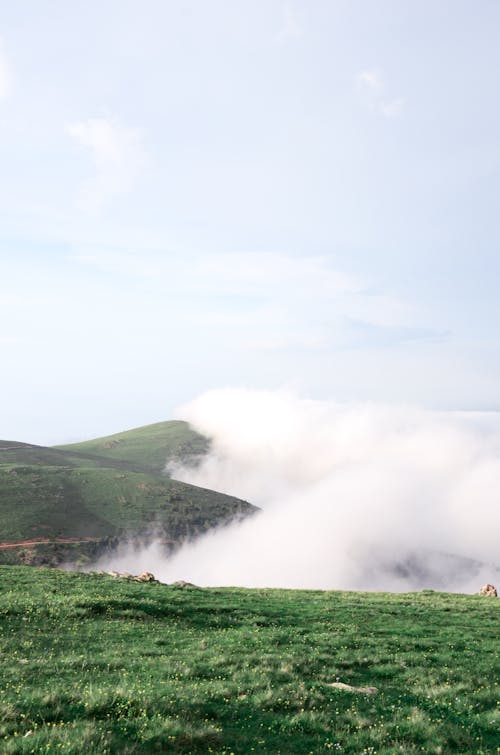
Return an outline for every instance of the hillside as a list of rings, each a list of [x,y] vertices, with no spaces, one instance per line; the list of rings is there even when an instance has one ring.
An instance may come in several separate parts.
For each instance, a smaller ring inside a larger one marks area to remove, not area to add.
[[[123,447],[126,458],[100,456],[91,449],[100,447],[100,441],[91,441],[89,450],[47,448],[26,443],[0,441],[0,563],[58,564],[65,560],[83,562],[123,540],[155,536],[175,544],[204,532],[235,517],[245,516],[257,510],[250,504],[233,497],[172,480],[161,473],[159,462],[143,463],[151,458],[159,459],[159,452],[155,445],[157,438],[163,455],[169,449],[171,459],[201,448],[201,442],[191,439],[184,423],[172,423],[174,427],[163,427],[169,423],[160,423],[161,427],[143,428],[123,434],[128,438]],[[30,542],[12,549],[11,543]],[[79,539],[78,543],[62,542]]]
[[[141,466],[143,470],[156,474],[163,474],[168,461],[174,461],[193,462],[207,451],[209,444],[208,440],[191,429],[187,423],[182,421],[167,421],[137,428],[112,435],[83,442],[59,446],[55,448],[79,454],[89,454],[115,461],[121,461]]]
[[[498,599],[431,592],[396,594],[276,590],[202,589],[130,582],[105,576],[3,567],[0,571],[0,653],[3,659],[0,686],[0,735],[3,753],[63,752],[72,754],[141,753],[271,753],[279,755],[336,752],[354,754],[432,753],[493,754],[498,744]],[[334,686],[341,683],[365,691],[359,691]]]
[[[116,459],[103,457],[96,454],[59,449],[55,447],[45,447],[27,443],[0,440],[0,466],[30,466],[71,467],[76,468],[82,466],[144,472],[151,472],[141,464],[131,461],[121,461]]]

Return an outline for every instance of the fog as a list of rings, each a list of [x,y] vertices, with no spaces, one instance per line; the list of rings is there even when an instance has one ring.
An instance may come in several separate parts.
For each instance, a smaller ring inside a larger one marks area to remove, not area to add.
[[[243,498],[262,508],[262,512],[242,522],[223,527],[185,546],[167,560],[159,543],[141,551],[120,553],[108,567],[136,572],[148,568],[164,583],[182,579],[201,585],[228,585],[334,589],[404,590],[426,588],[476,592],[483,583],[499,576],[494,564],[499,561],[500,417],[497,413],[459,413],[429,411],[407,406],[389,406],[370,403],[354,404],[307,400],[288,390],[264,391],[229,389],[208,392],[178,409],[175,415],[212,440],[211,451],[195,469],[178,465],[168,470],[174,478]]]

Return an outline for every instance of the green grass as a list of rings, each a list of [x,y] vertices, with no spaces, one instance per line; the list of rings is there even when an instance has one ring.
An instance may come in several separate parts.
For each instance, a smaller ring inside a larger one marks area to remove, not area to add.
[[[153,533],[176,542],[196,536],[237,516],[248,515],[256,510],[253,506],[236,498],[172,480],[145,462],[148,447],[152,460],[161,455],[164,465],[167,457],[166,438],[171,438],[170,455],[180,455],[182,447],[190,460],[186,439],[186,423],[160,423],[161,428],[168,424],[168,432],[157,433],[158,425],[123,434],[141,438],[141,457],[124,459],[100,456],[90,451],[58,449],[0,440],[0,543],[40,538],[96,538],[102,541],[102,548],[108,548],[110,538],[131,539]],[[66,561],[81,562],[96,555],[96,545],[83,543],[79,546],[45,545],[25,550],[0,549],[0,563],[47,563],[53,565]]]
[[[159,474],[164,472],[167,461],[188,461],[193,460],[206,453],[209,445],[208,440],[191,429],[187,423],[182,421],[165,421],[108,436],[70,445],[59,446],[56,448],[77,453],[93,454],[107,459],[138,464],[145,470],[155,474]]]
[[[338,592],[183,588],[153,584],[142,585],[101,576],[4,566],[0,571],[0,649],[2,664],[0,683],[0,752],[5,753],[231,753],[379,753],[495,753],[498,745],[498,600],[429,592],[399,595]],[[377,686],[376,696],[335,690],[329,685],[337,680],[358,686]]]
[[[140,464],[101,457],[95,454],[80,453],[53,448],[40,446],[24,443],[0,440],[0,467],[37,466],[43,466],[73,468],[82,467],[109,468],[129,471],[150,472],[150,470]]]
[[[1,539],[14,541],[34,537],[96,537],[141,535],[153,529],[160,535],[179,539],[196,534],[239,513],[249,513],[253,508],[238,499],[169,479],[161,479],[140,473],[82,467],[73,469],[53,467],[28,466],[0,471],[0,525]]]

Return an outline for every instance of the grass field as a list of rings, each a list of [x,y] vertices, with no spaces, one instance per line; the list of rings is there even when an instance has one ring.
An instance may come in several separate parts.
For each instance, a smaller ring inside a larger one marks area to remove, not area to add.
[[[500,603],[494,599],[428,592],[396,595],[368,593],[189,588],[128,582],[104,576],[4,566],[0,570],[0,648],[2,663],[0,686],[0,752],[5,753],[153,753],[327,753],[495,753],[498,745],[498,625]],[[348,692],[330,686],[338,681],[357,686],[375,686],[377,694]]]
[[[60,564],[65,561],[80,562],[93,558],[109,546],[110,539],[132,539],[152,534],[177,542],[194,537],[221,523],[257,511],[250,504],[235,498],[170,479],[163,472],[167,459],[184,459],[189,463],[206,448],[207,441],[191,431],[184,422],[165,422],[67,448],[48,448],[20,442],[0,441],[0,563]],[[76,538],[92,538],[99,542],[68,546],[59,543],[6,549],[1,544],[37,539],[53,539]]]

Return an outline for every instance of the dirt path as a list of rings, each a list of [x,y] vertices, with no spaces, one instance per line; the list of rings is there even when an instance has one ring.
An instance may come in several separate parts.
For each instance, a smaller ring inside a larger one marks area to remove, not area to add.
[[[56,544],[75,544],[93,542],[99,542],[106,539],[103,537],[99,538],[95,537],[85,537],[81,538],[38,538],[16,541],[8,541],[0,542],[0,549],[8,549],[20,547],[34,547],[39,545]],[[161,538],[155,541],[163,545],[170,544],[178,544],[177,540],[166,538]]]
[[[0,549],[4,549],[20,547],[29,547],[48,544],[75,544],[89,542],[99,542],[102,538],[83,537],[85,538],[45,538],[31,539],[18,541],[0,542]]]

